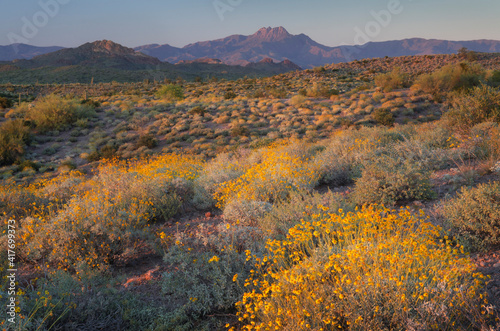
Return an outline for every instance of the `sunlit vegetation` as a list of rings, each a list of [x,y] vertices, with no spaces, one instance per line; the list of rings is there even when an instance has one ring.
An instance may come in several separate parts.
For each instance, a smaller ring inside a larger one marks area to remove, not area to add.
[[[482,325],[482,315],[487,314],[481,290],[485,280],[481,274],[474,273],[475,268],[468,259],[459,257],[461,247],[454,247],[447,237],[440,240],[440,231],[419,217],[412,216],[408,210],[394,211],[374,206],[352,213],[332,214],[325,219],[317,218],[300,224],[290,229],[286,239],[267,242],[267,252],[262,258],[256,257],[255,269],[243,285],[246,289],[242,301],[237,303],[240,310],[238,314],[246,330],[286,329],[291,330],[315,329],[370,330],[399,329],[403,326],[427,329],[443,329],[468,330]]]
[[[500,152],[499,101],[496,57],[480,54],[458,55],[354,61],[260,79],[174,81],[80,85],[1,85],[9,102],[0,113],[0,211],[3,233],[0,239],[0,305],[7,304],[7,220],[16,220],[16,262],[23,275],[17,294],[19,329],[55,329],[186,330],[322,330],[492,330],[500,326],[495,299],[487,289],[488,278],[477,267],[470,255],[498,248]]]

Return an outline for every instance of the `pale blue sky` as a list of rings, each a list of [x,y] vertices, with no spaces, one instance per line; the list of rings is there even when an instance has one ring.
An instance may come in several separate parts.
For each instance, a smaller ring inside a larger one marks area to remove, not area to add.
[[[193,42],[221,38],[233,34],[250,35],[263,26],[283,26],[292,34],[305,33],[316,41],[329,46],[352,44],[368,38],[359,38],[358,31],[369,32],[368,41],[380,41],[416,37],[457,40],[486,39],[500,40],[500,0],[331,0],[327,1],[315,0],[130,0],[0,0],[0,45],[8,45],[14,40],[40,46],[56,45],[70,47],[97,40],[108,39],[130,47],[153,43],[168,44],[179,47]],[[397,10],[390,17],[384,16],[383,24],[377,23],[373,14],[388,9],[392,4]],[[29,24],[34,24],[35,30],[29,28]],[[214,8],[219,4],[219,12]],[[54,2],[60,7],[55,9]]]

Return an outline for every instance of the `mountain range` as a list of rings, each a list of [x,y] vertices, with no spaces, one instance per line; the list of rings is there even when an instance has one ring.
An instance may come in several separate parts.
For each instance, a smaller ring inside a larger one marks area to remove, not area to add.
[[[141,81],[147,79],[160,81],[167,79],[173,80],[179,77],[187,80],[217,78],[236,79],[244,76],[253,77],[269,76],[302,69],[287,59],[278,63],[268,57],[256,63],[249,63],[244,66],[223,64],[221,60],[209,58],[181,61],[176,64],[161,61],[156,58],[107,40],[102,40],[82,45],[76,48],[66,48],[36,56],[31,59],[18,59],[8,62],[0,62],[0,83],[7,83],[28,84],[36,82],[43,83],[73,83],[104,82],[118,81],[127,82]]]
[[[153,44],[136,47],[135,50],[158,59],[163,62],[176,63],[184,63],[201,59],[208,61],[219,60],[223,63],[231,65],[245,65],[251,63],[256,63],[265,59],[271,59],[276,62],[288,60],[303,68],[309,68],[326,64],[389,56],[389,57],[413,55],[453,54],[463,47],[473,51],[484,52],[500,52],[500,41],[490,40],[455,41],[416,38],[381,42],[369,42],[363,45],[329,47],[316,42],[304,34],[292,35],[284,27],[266,27],[249,36],[235,35],[216,40],[193,43],[180,48],[168,45]],[[0,61],[10,61],[20,58],[28,59],[37,55],[52,52],[59,47],[37,47],[20,44],[6,46],[0,46]]]
[[[155,44],[136,47],[135,50],[158,58],[163,61],[175,63],[184,60],[190,60],[202,57],[216,58],[228,64],[238,64],[243,65],[249,62],[256,62],[268,57],[276,61],[289,60],[304,68],[309,68],[326,64],[381,57],[387,56],[391,57],[413,55],[453,54],[463,47],[473,51],[484,52],[500,52],[500,41],[488,40],[461,41],[431,40],[419,38],[380,42],[371,42],[358,46],[344,46],[330,47],[317,43],[305,34],[292,35],[283,27],[272,28],[268,27],[259,30],[250,36],[234,35],[224,38],[211,41],[199,42],[179,48],[168,45],[161,45]]]

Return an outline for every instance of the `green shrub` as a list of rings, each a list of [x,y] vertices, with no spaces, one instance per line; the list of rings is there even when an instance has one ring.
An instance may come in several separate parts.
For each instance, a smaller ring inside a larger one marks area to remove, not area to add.
[[[322,73],[326,71],[326,70],[324,66],[317,66],[319,67],[314,67],[313,69],[314,73]]]
[[[232,127],[230,133],[232,137],[236,137],[245,135],[249,133],[249,129],[247,127],[239,125],[234,125],[236,126]]]
[[[353,194],[353,199],[357,205],[372,204],[370,203],[392,205],[397,203],[415,200],[423,200],[432,198],[434,194],[431,188],[430,177],[430,172],[426,170],[424,166],[404,157],[385,155],[384,154],[377,156],[373,156],[373,160],[365,166],[360,177],[356,182]]]
[[[304,96],[300,94],[293,96],[288,102],[289,104],[294,106],[297,107],[301,107],[306,102],[307,98]]]
[[[443,215],[451,227],[451,230],[464,240],[472,250],[486,250],[496,246],[500,245],[500,183],[496,182],[485,184],[481,184],[474,188],[462,188],[457,197],[446,202],[443,208]]]
[[[423,74],[417,78],[412,88],[434,95],[434,97],[439,99],[447,92],[455,90],[470,88],[479,85],[485,76],[485,70],[478,64],[472,64],[465,62],[457,64],[449,65],[445,66],[433,73],[429,74]]]
[[[36,171],[37,171],[41,168],[40,164],[30,160],[23,160],[23,161],[19,163],[18,168],[20,170],[22,170],[26,168],[30,168]]]
[[[333,95],[338,95],[339,91],[328,86],[324,84],[322,84],[314,83],[312,87],[306,90],[306,94],[308,97],[319,98],[329,98]]]
[[[474,51],[469,51],[467,48],[463,47],[462,48],[458,50],[457,54],[461,59],[466,60],[470,62],[476,61],[478,57],[478,53]]]
[[[91,152],[87,157],[87,161],[91,162],[98,161],[102,159],[112,159],[118,157],[117,150],[119,149],[115,146],[106,145],[101,148],[101,149]]]
[[[163,311],[162,307],[155,305],[153,314],[153,304],[145,297],[140,298],[131,291],[124,291],[116,287],[117,279],[90,272],[85,272],[75,275],[60,271],[47,274],[25,288],[20,283],[20,289],[27,293],[18,296],[21,311],[25,318],[19,320],[18,328],[6,330],[96,330],[100,329],[113,330],[133,330],[149,328]],[[8,297],[6,294],[0,301],[2,305],[7,302]]]
[[[156,96],[159,98],[164,99],[168,101],[176,101],[184,99],[184,93],[183,88],[179,85],[174,84],[170,84],[168,85],[164,85],[156,92]]]
[[[233,222],[237,222],[247,226],[255,226],[259,220],[268,212],[271,210],[272,206],[270,203],[266,202],[249,200],[236,199],[231,201],[224,207],[223,214],[225,219]]]
[[[284,99],[287,97],[288,93],[286,89],[282,88],[273,88],[269,90],[268,89],[268,93],[269,97],[277,99]]]
[[[385,92],[390,92],[393,90],[402,88],[408,86],[408,76],[401,72],[400,68],[396,68],[388,73],[384,74],[380,74],[375,77],[375,82],[376,86],[380,88]]]
[[[484,85],[482,86],[473,88],[472,90],[454,95],[451,100],[451,109],[444,115],[451,127],[456,127],[465,131],[477,124],[484,122],[500,122],[500,93],[497,89]]]
[[[9,165],[21,159],[24,154],[26,143],[29,142],[30,134],[29,128],[25,126],[23,120],[19,119],[12,120],[8,120],[0,124],[0,165]]]
[[[85,99],[80,102],[83,105],[87,105],[91,107],[92,108],[97,108],[101,106],[100,102],[90,99]]]
[[[380,109],[380,108],[375,110],[372,114],[373,119],[379,124],[387,126],[393,126],[395,121],[393,114],[388,110],[386,109]]]
[[[236,93],[235,93],[232,91],[227,91],[224,95],[224,99],[227,100],[233,99],[237,97]]]
[[[500,70],[496,70],[492,71],[488,78],[488,84],[494,87],[499,87],[500,85]]]
[[[153,135],[149,134],[145,134],[140,136],[136,145],[137,147],[138,148],[142,146],[144,146],[150,149],[154,148],[154,147],[158,146],[158,141]]]
[[[209,252],[190,252],[184,247],[176,245],[170,248],[164,258],[165,262],[176,266],[176,270],[163,274],[162,283],[163,292],[173,301],[178,303],[177,307],[169,313],[160,317],[162,328],[168,330],[213,330],[222,328],[221,322],[210,318],[206,315],[234,313],[234,304],[240,299],[243,292],[243,286],[238,282],[243,282],[249,273],[250,267],[245,253],[238,253],[234,247],[228,247],[222,252],[217,253]]]
[[[200,106],[196,106],[194,107],[187,112],[190,114],[196,114],[202,116],[204,115],[206,111],[205,108],[204,108]]]
[[[7,98],[4,97],[0,97],[0,109],[10,108],[13,105],[11,100]]]
[[[86,118],[95,115],[95,111],[92,106],[79,104],[76,100],[65,98],[52,94],[43,97],[36,102],[34,107],[31,108],[26,114],[26,119],[32,121],[41,132],[44,132],[52,130],[59,130],[81,118]]]

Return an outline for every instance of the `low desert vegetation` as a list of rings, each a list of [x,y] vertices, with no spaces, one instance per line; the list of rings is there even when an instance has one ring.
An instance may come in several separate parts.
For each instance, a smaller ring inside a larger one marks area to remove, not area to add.
[[[0,112],[0,212],[3,232],[0,237],[0,304],[4,306],[9,298],[7,272],[8,219],[16,221],[16,262],[23,275],[18,284],[16,302],[18,321],[15,330],[73,329],[78,330],[250,330],[257,329],[300,330],[493,330],[500,327],[498,301],[488,286],[489,278],[474,264],[473,255],[498,249],[500,142],[498,88],[492,81],[495,59],[479,54],[467,64],[459,55],[357,61],[259,79],[148,82],[128,84],[2,86],[12,95],[29,90],[33,95]]]

